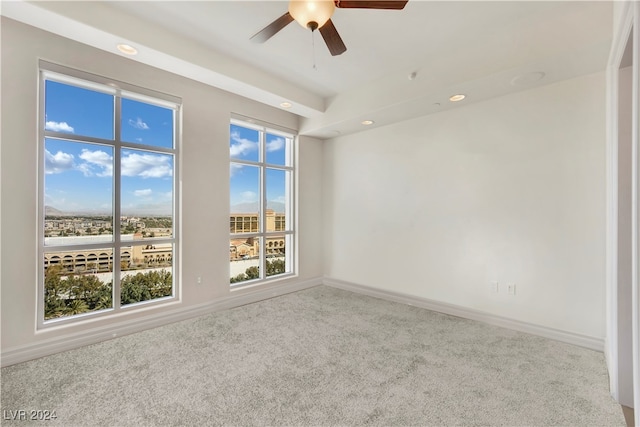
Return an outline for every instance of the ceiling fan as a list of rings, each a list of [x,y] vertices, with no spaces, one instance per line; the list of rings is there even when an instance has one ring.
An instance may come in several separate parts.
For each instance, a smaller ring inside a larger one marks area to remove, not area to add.
[[[332,15],[336,8],[375,9],[400,10],[404,8],[408,0],[290,0],[287,12],[268,25],[250,38],[253,42],[263,43],[273,36],[294,20],[304,27],[312,31],[319,30],[332,56],[340,55],[347,50],[331,19]]]

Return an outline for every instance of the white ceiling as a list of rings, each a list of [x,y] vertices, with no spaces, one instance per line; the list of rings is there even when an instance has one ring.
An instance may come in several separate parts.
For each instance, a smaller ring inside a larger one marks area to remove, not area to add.
[[[301,116],[300,133],[324,138],[363,130],[362,120],[371,119],[379,126],[588,73],[604,70],[609,52],[612,30],[612,3],[608,1],[495,1],[438,1],[410,0],[403,11],[337,9],[332,19],[348,49],[342,56],[331,57],[320,35],[311,33],[294,22],[263,44],[252,43],[248,38],[288,10],[286,1],[237,1],[230,1],[2,2],[1,14],[114,53],[116,43],[126,41],[140,49],[135,59],[277,107],[283,100],[293,103],[291,111]],[[453,104],[447,100],[453,93],[466,93],[464,102]],[[529,82],[531,73],[544,73],[544,79]],[[407,77],[414,71],[417,75],[412,81]]]

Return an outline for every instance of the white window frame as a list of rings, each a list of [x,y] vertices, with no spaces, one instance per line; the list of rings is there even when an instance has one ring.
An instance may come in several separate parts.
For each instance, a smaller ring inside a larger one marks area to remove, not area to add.
[[[179,183],[181,119],[182,102],[180,98],[111,79],[40,60],[39,65],[38,156],[38,190],[37,194],[38,220],[38,244],[37,265],[38,276],[37,329],[43,329],[71,323],[129,312],[157,305],[163,305],[180,300],[180,240]],[[139,243],[160,244],[171,243],[173,247],[172,264],[172,296],[165,297],[129,304],[122,306],[120,302],[121,248],[131,246],[131,242],[122,242],[120,215],[121,217],[121,149],[128,149],[173,155],[173,186],[172,236],[146,239]],[[74,142],[105,145],[113,148],[114,166],[112,178],[113,198],[113,220],[112,229],[113,237],[110,242],[49,246],[45,246],[45,196],[44,192],[45,172],[45,142],[47,138],[62,139]],[[45,106],[45,81],[54,81],[112,95],[117,99],[124,98],[144,102],[173,110],[173,149],[127,142],[120,139],[121,114],[119,101],[114,103],[114,135],[112,140],[53,131],[46,129]],[[113,251],[112,308],[68,316],[45,320],[44,293],[44,253],[52,252],[88,250],[109,248]]]
[[[290,129],[251,118],[235,114],[230,120],[230,124],[258,131],[259,135],[259,161],[244,160],[230,157],[230,165],[236,163],[259,168],[259,188],[260,192],[259,205],[258,232],[230,233],[230,240],[258,237],[260,242],[259,269],[259,278],[230,284],[230,290],[235,290],[297,276],[297,223],[296,210],[297,152],[298,137],[296,132]],[[289,179],[285,184],[286,198],[285,208],[286,226],[285,231],[266,231],[266,208],[267,204],[266,193],[266,169],[274,169],[287,171]],[[285,235],[285,266],[289,271],[278,275],[266,276],[266,264],[267,260],[266,243],[268,237]],[[281,136],[290,140],[290,149],[284,166],[266,162],[266,134]],[[229,214],[233,213],[229,207]]]

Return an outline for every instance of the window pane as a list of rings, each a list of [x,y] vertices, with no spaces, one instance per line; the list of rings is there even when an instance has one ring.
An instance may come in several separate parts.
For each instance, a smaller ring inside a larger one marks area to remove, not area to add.
[[[138,101],[123,98],[121,106],[122,110],[121,119],[121,139],[124,141],[166,148],[173,148],[174,144],[173,113],[172,109],[149,104]]]
[[[49,246],[75,244],[83,244],[112,241],[113,211],[113,148],[103,145],[82,143],[46,138],[45,143],[44,165],[45,245]]]
[[[174,236],[176,187],[174,179],[178,157],[176,135],[179,104],[130,92],[120,92],[109,86],[96,81],[89,75],[83,78],[63,76],[44,67],[41,73],[44,90],[40,92],[45,118],[39,125],[39,131],[46,136],[39,147],[39,155],[42,160],[39,170],[42,199],[39,204],[43,220],[39,251],[43,263],[38,292],[42,309],[38,321],[39,328],[51,320],[109,309],[116,312],[124,305],[174,296],[173,261],[178,250]],[[113,233],[114,228],[121,229],[119,236]]]
[[[45,83],[45,130],[68,133],[79,135],[113,140],[114,136],[114,97],[111,95],[48,80]]]
[[[173,244],[142,245],[133,245],[129,247],[123,248],[121,258],[121,304],[124,305],[173,296],[173,276],[172,272],[173,256]],[[125,260],[125,251],[129,258]]]
[[[132,239],[140,239],[158,237],[173,237],[173,176],[174,162],[173,155],[137,150],[123,149],[121,161],[121,233],[125,241],[124,235],[135,235]]]
[[[232,124],[230,127],[230,157],[233,159],[253,161],[259,161],[259,132],[256,130],[246,128]]]
[[[276,165],[287,166],[290,164],[287,160],[289,156],[290,146],[290,139],[282,136],[267,134],[266,137],[266,163]]]
[[[259,167],[235,163],[231,163],[230,172],[230,218],[235,218],[235,231],[231,231],[232,233],[253,232],[259,232],[259,222],[258,215],[260,207],[260,171]]]
[[[270,236],[266,238],[265,253],[266,251],[266,275],[271,276],[290,272],[290,270],[286,264],[286,252],[288,237],[290,236],[281,235],[283,236]]]
[[[113,258],[112,248],[57,252],[48,252],[44,254],[44,316],[46,320],[112,308]]]
[[[259,261],[260,249],[260,237],[252,237],[243,239],[230,239],[230,283],[235,284],[255,279],[259,279],[260,259]]]
[[[267,208],[266,231],[284,231],[286,228],[287,184],[290,172],[282,170],[266,168],[266,186]]]

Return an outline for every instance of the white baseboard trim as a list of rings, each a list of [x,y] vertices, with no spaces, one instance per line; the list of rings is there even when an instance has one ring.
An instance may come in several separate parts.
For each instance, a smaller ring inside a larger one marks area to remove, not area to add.
[[[366,295],[373,297],[427,309],[433,311],[501,327],[531,334],[583,347],[600,352],[604,352],[604,339],[561,330],[503,317],[477,310],[402,293],[378,289],[371,287],[331,278],[325,277],[323,281],[324,285]]]
[[[313,287],[323,284],[321,277],[308,280],[289,282],[263,289],[255,288],[250,292],[228,296],[195,306],[181,307],[147,316],[133,321],[129,320],[89,329],[81,332],[59,336],[31,344],[2,350],[0,357],[1,361],[0,365],[4,367],[96,343],[184,320],[218,311],[237,307]]]
[[[3,367],[97,343],[111,339],[222,310],[233,308],[321,285],[328,286],[438,312],[544,337],[602,352],[604,348],[604,339],[574,333],[546,327],[503,317],[480,311],[411,295],[389,291],[325,277],[287,283],[236,295],[232,295],[194,306],[182,307],[147,316],[134,322],[126,321],[89,329],[82,332],[55,337],[31,344],[2,350],[0,358]]]

